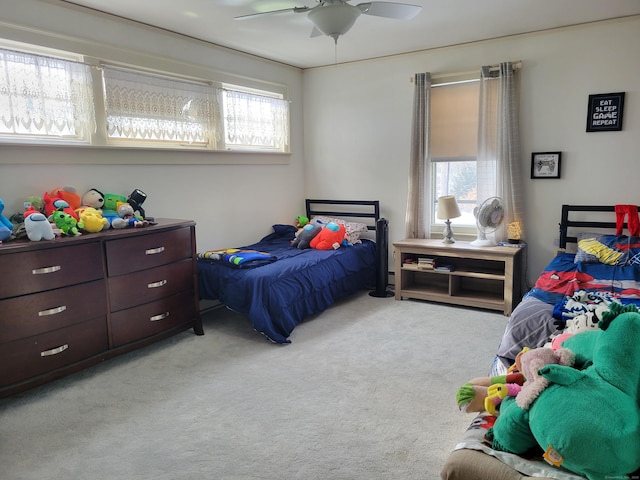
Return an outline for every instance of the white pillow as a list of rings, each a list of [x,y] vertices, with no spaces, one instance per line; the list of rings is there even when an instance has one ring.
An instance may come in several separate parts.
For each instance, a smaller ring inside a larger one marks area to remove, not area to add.
[[[365,223],[351,222],[336,218],[324,216],[314,216],[309,223],[318,223],[325,226],[328,222],[333,222],[344,226],[347,234],[347,241],[352,244],[361,243],[360,236],[363,233],[368,231],[368,227]]]

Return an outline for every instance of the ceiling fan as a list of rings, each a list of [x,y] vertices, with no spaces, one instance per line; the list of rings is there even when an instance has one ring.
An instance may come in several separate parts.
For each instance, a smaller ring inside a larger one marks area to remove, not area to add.
[[[316,0],[319,4],[312,7],[295,7],[269,11],[235,17],[237,21],[266,15],[286,13],[305,13],[314,26],[311,37],[319,36],[323,34],[334,39],[336,44],[339,37],[345,34],[354,24],[359,15],[363,14],[395,19],[408,20],[416,16],[422,10],[422,6],[381,1],[373,1],[352,5],[347,2],[350,0]]]

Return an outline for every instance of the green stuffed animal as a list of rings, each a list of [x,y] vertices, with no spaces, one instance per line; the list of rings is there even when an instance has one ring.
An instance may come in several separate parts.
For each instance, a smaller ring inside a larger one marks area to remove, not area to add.
[[[57,210],[49,217],[49,221],[53,222],[63,235],[70,236],[74,236],[81,235],[80,229],[84,227],[84,223],[76,221],[74,217],[62,210]]]
[[[554,364],[542,367],[537,372],[550,383],[530,405],[528,409],[520,408],[516,398],[506,398],[501,405],[500,415],[487,434],[494,449],[521,454],[535,447],[541,447],[548,462],[584,476],[590,480],[602,480],[608,478],[623,478],[640,469],[640,347],[640,314],[634,305],[612,304],[599,324],[601,330],[592,330],[576,334],[563,342],[561,346],[575,353],[575,367]]]

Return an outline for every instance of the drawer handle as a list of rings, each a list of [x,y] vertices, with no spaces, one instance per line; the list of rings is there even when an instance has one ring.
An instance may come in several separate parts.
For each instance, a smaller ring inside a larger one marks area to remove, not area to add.
[[[157,248],[147,249],[145,252],[146,255],[150,255],[162,253],[163,252],[165,248],[163,247],[159,247]]]
[[[41,356],[43,357],[55,355],[60,353],[68,349],[68,344],[66,344],[59,346],[59,347],[44,351],[41,352]]]
[[[150,321],[155,322],[153,321],[158,321],[168,317],[169,316],[169,312],[166,312],[164,313],[150,317]]]
[[[38,312],[38,316],[46,316],[58,314],[66,310],[66,306],[63,305],[58,307]]]
[[[43,274],[53,273],[57,271],[61,270],[61,266],[57,265],[53,266],[47,267],[32,270],[32,274],[36,275]]]
[[[161,281],[149,283],[147,286],[149,288],[156,288],[161,287],[167,284],[167,280],[161,280]]]

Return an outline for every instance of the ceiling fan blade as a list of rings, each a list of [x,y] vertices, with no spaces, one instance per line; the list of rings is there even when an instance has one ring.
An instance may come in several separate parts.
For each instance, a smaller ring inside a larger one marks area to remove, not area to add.
[[[416,5],[378,1],[371,1],[373,2],[362,3],[355,6],[360,9],[361,13],[369,15],[404,20],[408,20],[413,18],[423,10],[421,6]]]
[[[276,14],[289,13],[303,13],[308,12],[312,8],[306,7],[296,7],[284,9],[268,11],[245,15],[234,17],[235,20],[244,20],[257,17]]]

